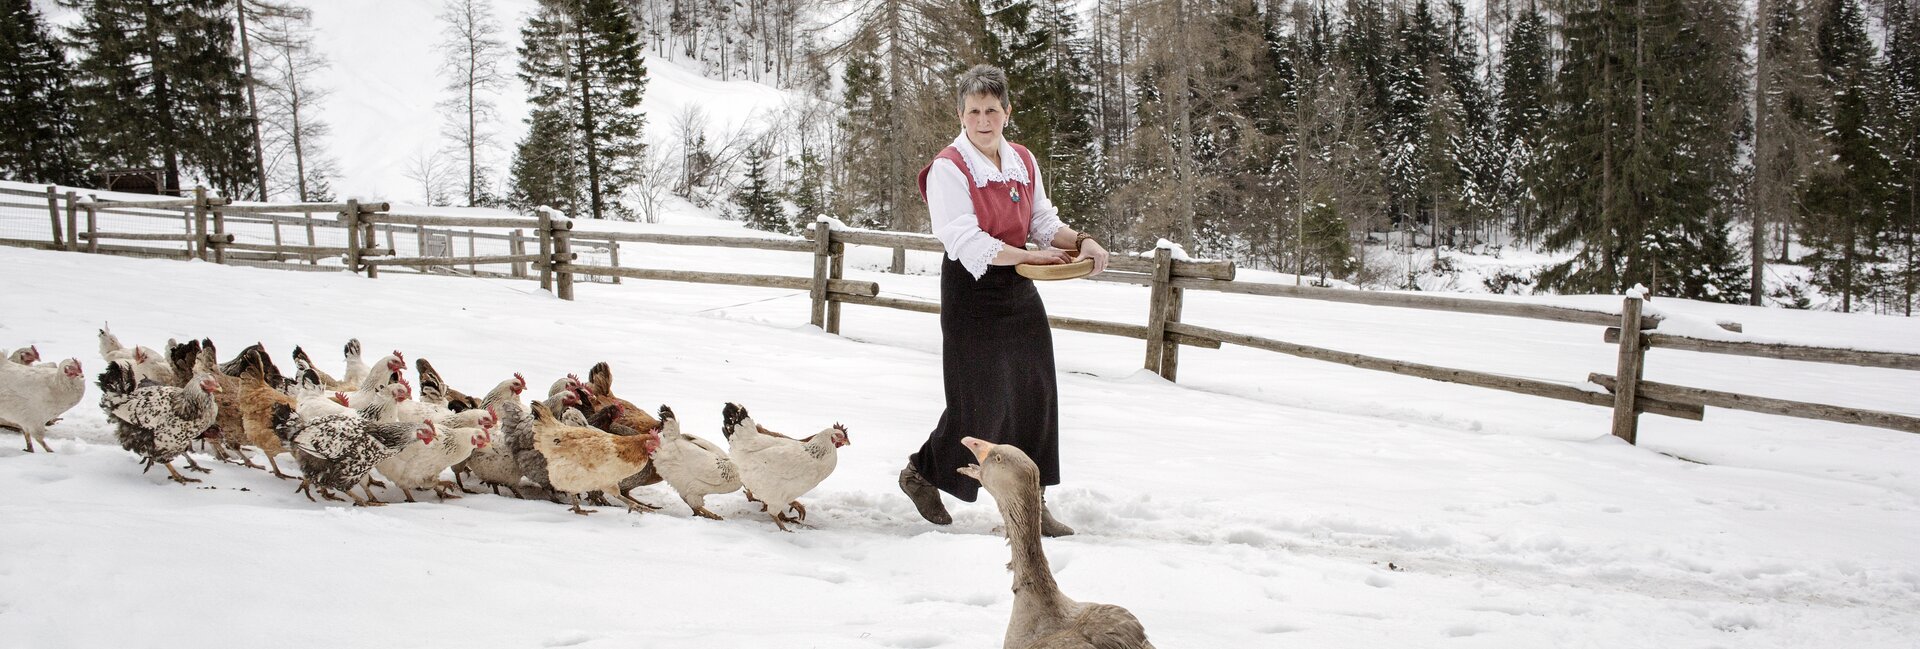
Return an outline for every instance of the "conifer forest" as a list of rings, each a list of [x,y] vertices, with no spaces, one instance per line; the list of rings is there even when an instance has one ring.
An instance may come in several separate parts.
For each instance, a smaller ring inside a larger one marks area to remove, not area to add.
[[[915,0],[539,0],[509,11],[487,0],[438,0],[440,23],[420,30],[440,45],[444,86],[417,89],[438,100],[445,149],[406,165],[424,203],[557,209],[580,218],[644,220],[672,196],[762,229],[790,233],[824,214],[858,227],[926,233],[930,227],[915,176],[958,131],[953,78],[978,62],[1002,66],[1012,82],[1010,139],[1031,148],[1062,218],[1124,252],[1148,249],[1164,238],[1198,255],[1297,275],[1310,282],[1411,290],[1464,255],[1540,254],[1551,260],[1530,271],[1487,277],[1482,292],[1617,293],[1638,284],[1663,297],[1912,316],[1920,284],[1920,0]],[[167,190],[202,186],[238,200],[330,201],[344,160],[333,155],[325,101],[343,91],[314,81],[327,65],[303,3],[286,0],[0,0],[0,179],[93,187],[104,169],[159,168]],[[727,133],[704,127],[696,112],[651,115],[640,109],[652,60],[670,60],[712,79],[759,82],[793,98],[761,128]],[[525,115],[501,115],[505,97],[529,106]]]

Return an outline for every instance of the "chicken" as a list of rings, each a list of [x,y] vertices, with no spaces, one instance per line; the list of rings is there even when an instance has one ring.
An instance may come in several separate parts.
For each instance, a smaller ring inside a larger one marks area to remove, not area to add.
[[[164,465],[173,481],[183,484],[199,480],[182,476],[172,465],[172,460],[184,455],[190,443],[208,432],[218,414],[214,396],[221,388],[212,376],[197,376],[184,388],[155,385],[141,387],[132,364],[125,361],[111,363],[96,382],[103,393],[101,404],[109,420],[116,424],[116,435],[122,447],[146,459],[148,470],[155,464]],[[186,456],[190,469],[202,472],[208,471]]]
[[[375,499],[364,499],[352,493],[351,487],[365,478],[378,462],[397,453],[414,439],[431,445],[435,436],[435,426],[430,422],[375,422],[354,414],[333,414],[310,419],[302,417],[294,408],[284,404],[274,404],[271,422],[277,434],[291,451],[304,476],[300,489],[313,501],[312,488],[317,488],[325,499],[338,500],[330,491],[334,489],[345,491],[358,507],[385,504]]]
[[[659,508],[631,498],[618,490],[618,480],[636,473],[649,462],[651,455],[659,447],[660,437],[652,432],[637,436],[618,436],[588,427],[567,426],[558,421],[544,404],[537,403],[533,405],[535,449],[545,458],[553,489],[570,494],[573,513],[584,515],[594,512],[580,507],[580,495],[593,491],[610,492],[628,505],[629,511],[642,510],[651,511]]]
[[[481,407],[481,401],[448,386],[444,379],[425,358],[417,358],[415,364],[420,384],[420,400],[427,403],[439,405],[456,413]]]
[[[53,452],[44,440],[44,431],[84,397],[86,388],[80,361],[69,358],[57,364],[30,365],[13,362],[0,362],[0,427],[18,430],[23,434],[26,452],[34,452],[33,444],[37,440],[43,450]],[[37,361],[37,350],[30,356]]]
[[[403,373],[406,367],[403,356],[398,350],[372,365],[373,369],[368,371],[356,385],[361,392],[373,392],[392,383],[401,381]]]
[[[108,328],[103,327],[99,332],[99,347],[103,359],[109,363],[122,360],[132,362],[139,381],[149,381],[162,386],[173,386],[184,385],[185,379],[178,378],[169,363],[167,357],[147,347],[139,346],[130,349],[124,346]]]
[[[273,475],[282,479],[294,479],[277,466],[276,456],[286,450],[272,424],[273,407],[277,404],[283,404],[289,407],[297,407],[298,402],[295,398],[277,390],[267,383],[264,367],[256,365],[250,368],[240,379],[241,390],[238,405],[241,415],[241,435],[247,443],[259,448],[265,455]]]
[[[330,390],[351,390],[357,387],[357,383],[350,383],[343,380],[336,379],[317,366],[303,348],[297,346],[293,352],[296,369],[302,372],[313,371],[323,387]]]
[[[601,412],[603,408],[614,403],[624,404],[625,408],[618,422],[635,431],[650,431],[658,428],[660,423],[645,410],[613,394],[611,384],[612,380],[610,366],[603,361],[593,366],[589,372],[589,385],[591,389],[586,409],[592,413]]]
[[[454,466],[456,484],[469,493],[476,493],[465,488],[462,475],[470,474],[483,485],[491,488],[497,495],[501,487],[506,487],[517,498],[524,498],[518,487],[523,477],[509,444],[504,443],[493,443],[483,448],[476,448],[466,461]],[[525,389],[525,380],[516,374],[514,378],[503,381],[489,393],[482,407],[490,412],[503,430],[505,420],[499,407],[517,401],[519,393]],[[505,436],[502,431],[494,440],[500,442]]]
[[[170,341],[167,351],[168,364],[174,373],[176,378],[180,383],[172,387],[184,387],[184,383],[193,377],[195,368],[199,361],[202,345],[201,341],[191,340],[183,344],[177,344]]]
[[[548,500],[560,502],[558,496],[549,480],[546,458],[536,449],[535,419],[521,404],[517,398],[489,406],[499,414],[504,445],[517,465],[520,476],[547,491]],[[545,408],[536,402],[535,406]]]
[[[738,468],[724,450],[707,440],[681,432],[679,422],[670,408],[662,404],[658,418],[662,425],[660,446],[651,456],[651,463],[655,470],[680,496],[696,515],[716,520],[723,518],[704,508],[704,496],[729,493],[741,489],[742,485]]]
[[[850,443],[847,429],[838,423],[803,441],[767,433],[748,415],[746,408],[728,402],[723,408],[723,432],[728,439],[731,458],[739,468],[748,499],[761,501],[780,529],[787,531],[786,523],[805,521],[806,509],[797,499],[822,482],[837,466],[837,449]],[[788,509],[795,510],[797,518],[786,515]]]
[[[9,352],[5,354],[7,360],[15,364],[31,366],[39,362],[41,358],[36,346],[28,346]]]
[[[240,379],[226,374],[226,367],[232,367],[243,372],[261,365],[258,361],[263,355],[262,349],[250,347],[230,365],[217,362],[217,350],[209,338],[179,346],[183,349],[198,349],[198,357],[192,368],[193,376],[211,376],[220,386],[215,398],[219,410],[213,427],[216,443],[210,444],[219,460],[258,469],[266,468],[254,463],[243,449],[249,442],[244,432],[243,417],[240,401],[244,394],[244,388]],[[266,377],[264,367],[259,374]]]
[[[370,369],[368,365],[362,361],[362,355],[361,342],[356,338],[352,338],[344,345],[343,352],[345,363],[345,369],[341,380],[349,385],[359,385],[366,377]],[[397,350],[394,355],[399,356]]]
[[[484,448],[491,443],[490,431],[496,425],[491,414],[484,410],[469,410],[461,413],[451,413],[444,418],[435,421],[438,432],[431,443],[410,443],[395,454],[375,464],[380,473],[402,489],[407,502],[415,502],[411,491],[432,488],[441,500],[460,497],[447,492],[456,484],[438,479],[442,473],[456,463],[466,460],[476,448]]]

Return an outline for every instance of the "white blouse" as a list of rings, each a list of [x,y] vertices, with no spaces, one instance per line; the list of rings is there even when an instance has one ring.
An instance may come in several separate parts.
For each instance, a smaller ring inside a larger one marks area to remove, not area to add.
[[[949,258],[959,261],[977,279],[987,271],[991,261],[1007,245],[983,230],[974,211],[966,174],[949,160],[937,157],[929,171],[926,189],[933,233],[943,244]],[[1023,159],[1002,137],[999,155],[1000,165],[997,169],[971,143],[964,132],[952,143],[967,164],[977,186],[983,187],[990,181],[1027,182],[1027,170]],[[1046,247],[1064,224],[1058,217],[1056,208],[1047,195],[1036,163],[1032,183],[1033,210],[1029,230],[1030,240]]]

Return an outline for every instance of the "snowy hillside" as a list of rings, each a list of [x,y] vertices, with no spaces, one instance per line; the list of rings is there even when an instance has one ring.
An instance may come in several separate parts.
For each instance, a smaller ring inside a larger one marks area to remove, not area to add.
[[[97,374],[94,332],[104,321],[131,344],[210,335],[228,351],[262,340],[285,369],[293,345],[331,351],[349,337],[432,360],[456,388],[475,393],[518,371],[536,387],[604,359],[615,367],[616,392],[642,405],[671,404],[690,432],[718,440],[721,403],[739,401],[772,429],[804,434],[838,421],[852,430],[837,472],[806,500],[817,528],[784,535],[735,493],[707,501],[726,521],[696,519],[663,487],[635,491],[661,513],[576,516],[557,505],[485,495],[368,510],[311,502],[266,473],[219,464],[193,489],[148,472],[115,444],[92,392],[49,433],[56,454],[23,454],[16,437],[0,434],[0,537],[0,636],[21,647],[174,646],[998,647],[1010,608],[1007,554],[990,501],[956,507],[951,529],[922,524],[893,480],[942,410],[937,320],[924,314],[847,306],[844,338],[809,328],[804,292],[651,282],[580,286],[578,302],[557,301],[527,282],[393,275],[378,279],[0,248],[0,348],[35,344],[50,360],[74,356]],[[1178,385],[1139,371],[1139,341],[1060,332],[1064,483],[1048,499],[1082,534],[1046,544],[1062,587],[1074,598],[1129,606],[1160,647],[1910,646],[1920,629],[1920,564],[1909,547],[1920,534],[1920,435],[1709,409],[1704,423],[1646,416],[1637,449],[1607,437],[1607,410],[1369,372],[1238,348],[1184,351]],[[1599,327],[1190,292],[1186,322],[1387,357],[1577,383],[1614,363]],[[1654,350],[1648,379],[1914,413],[1920,374]],[[1717,319],[1742,321],[1750,338],[1920,352],[1920,332],[1910,320],[1659,301],[1650,304],[1679,331],[1706,332]],[[804,255],[629,246],[631,265],[806,274]],[[1067,281],[1042,288],[1054,314],[1139,323],[1148,302],[1140,287]],[[848,273],[902,299],[937,296],[936,276],[880,274],[886,251],[855,249]],[[654,231],[722,232],[732,225],[686,215]],[[1533,298],[1538,302],[1612,309],[1617,297]]]

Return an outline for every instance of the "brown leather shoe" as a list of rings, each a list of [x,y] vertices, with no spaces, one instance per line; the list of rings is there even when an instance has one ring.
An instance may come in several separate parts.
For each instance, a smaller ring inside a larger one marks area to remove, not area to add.
[[[1074,535],[1076,530],[1057,520],[1051,513],[1045,502],[1043,490],[1041,511],[1042,515],[1041,528],[1042,534],[1047,537],[1060,537]]]
[[[951,525],[952,518],[943,504],[939,490],[922,476],[910,463],[901,472],[899,478],[900,488],[914,503],[920,515],[929,522],[938,525]]]

